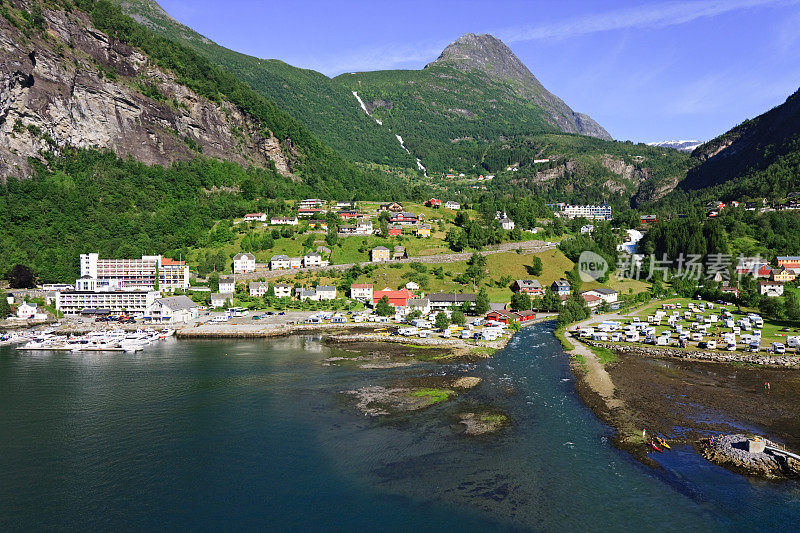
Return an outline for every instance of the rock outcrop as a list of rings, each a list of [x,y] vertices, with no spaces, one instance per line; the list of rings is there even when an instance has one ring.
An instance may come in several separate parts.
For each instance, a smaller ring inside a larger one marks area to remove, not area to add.
[[[173,74],[158,67],[141,52],[95,29],[84,12],[46,9],[42,28],[25,33],[0,16],[0,180],[10,175],[24,178],[31,174],[28,158],[40,158],[43,151],[58,153],[67,146],[82,148],[109,148],[122,157],[130,157],[148,164],[166,164],[202,155],[236,162],[243,165],[269,166],[273,163],[280,174],[291,177],[296,156],[289,143],[283,143],[232,104],[212,102],[179,83]],[[28,1],[16,0],[11,9],[29,9]]]
[[[564,133],[576,133],[608,140],[613,139],[605,129],[587,115],[575,112],[557,96],[549,92],[505,44],[494,36],[486,34],[479,35],[468,33],[447,46],[436,61],[428,65],[445,64],[461,70],[479,70],[489,75],[492,79],[509,82],[518,95],[541,107],[547,114],[551,123]]]
[[[750,437],[739,434],[718,436],[705,440],[701,445],[701,453],[707,460],[735,471],[749,475],[771,479],[800,478],[800,461],[782,453],[773,450],[784,448],[777,444],[761,437]]]

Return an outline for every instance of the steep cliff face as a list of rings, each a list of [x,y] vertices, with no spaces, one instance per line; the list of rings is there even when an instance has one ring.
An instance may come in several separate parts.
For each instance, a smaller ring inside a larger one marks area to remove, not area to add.
[[[38,158],[43,151],[57,152],[67,146],[109,148],[121,156],[128,156],[148,164],[166,164],[202,155],[233,161],[243,165],[269,166],[273,164],[281,174],[292,177],[296,156],[289,143],[282,143],[271,133],[231,104],[213,102],[199,96],[177,81],[172,73],[157,68],[146,56],[122,42],[110,38],[93,27],[86,15],[78,11],[44,10],[40,27],[32,30],[21,26],[15,14],[31,8],[27,2],[17,0],[6,13],[10,19],[0,15],[0,180],[8,176],[26,177],[31,173],[28,158]]]

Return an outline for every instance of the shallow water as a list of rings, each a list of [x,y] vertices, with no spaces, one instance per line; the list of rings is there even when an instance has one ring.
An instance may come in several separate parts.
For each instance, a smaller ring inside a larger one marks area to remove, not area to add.
[[[494,358],[471,365],[416,364],[406,368],[362,370],[348,364],[325,366],[322,361],[334,352],[314,337],[237,341],[165,341],[139,355],[28,353],[0,347],[0,530],[43,529],[234,529],[435,530],[482,531],[493,529],[584,531],[616,530],[719,531],[751,527],[795,531],[800,520],[800,484],[755,482],[709,464],[686,446],[656,457],[665,470],[646,468],[609,444],[612,431],[578,400],[566,357],[546,324],[524,329]],[[485,382],[452,401],[415,413],[372,419],[359,414],[343,391],[374,384],[385,385],[402,378],[444,373],[481,376]],[[497,435],[466,439],[460,432],[456,414],[472,407],[490,405],[507,413],[514,424]]]

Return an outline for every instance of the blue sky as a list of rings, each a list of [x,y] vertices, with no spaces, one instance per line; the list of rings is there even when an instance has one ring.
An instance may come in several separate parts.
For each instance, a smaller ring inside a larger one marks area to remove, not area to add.
[[[591,115],[617,139],[647,142],[678,139],[708,139],[783,102],[800,84],[800,0],[594,1],[347,1],[172,0],[159,2],[174,18],[228,48],[259,57],[280,59],[296,66],[317,70],[331,76],[344,72],[385,69],[420,68],[437,57],[441,49],[464,33],[490,33],[502,39],[549,90],[562,98],[574,109]]]

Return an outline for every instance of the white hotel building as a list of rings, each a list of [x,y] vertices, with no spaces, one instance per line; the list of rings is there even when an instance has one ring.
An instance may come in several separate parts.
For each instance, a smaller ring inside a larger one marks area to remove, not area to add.
[[[584,218],[592,220],[612,220],[612,210],[609,204],[604,203],[597,205],[579,205],[555,204],[555,206],[560,213],[570,219],[579,218]]]
[[[59,291],[56,295],[55,308],[67,315],[77,315],[86,310],[108,310],[112,313],[137,314],[144,314],[147,310],[160,296],[159,291],[112,290],[108,284],[102,282],[100,286],[94,285],[96,290]],[[76,288],[84,281],[82,287],[91,286],[90,281],[98,282],[89,278],[83,278],[76,282]]]
[[[156,272],[158,270],[159,286],[160,291],[170,291],[189,288],[189,269],[184,261],[178,261],[158,255],[144,256],[140,259],[100,259],[98,253],[80,254],[81,278],[88,276],[100,280],[118,280],[120,289],[153,289]]]

